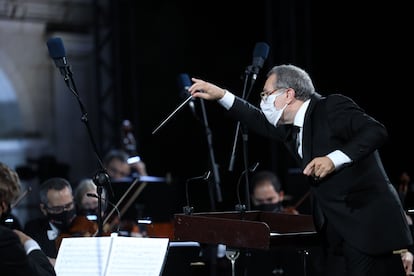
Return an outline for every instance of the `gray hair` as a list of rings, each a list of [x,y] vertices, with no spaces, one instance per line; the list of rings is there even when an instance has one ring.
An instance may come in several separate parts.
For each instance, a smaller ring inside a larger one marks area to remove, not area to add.
[[[59,191],[60,191],[66,188],[67,187],[72,193],[72,188],[70,182],[64,178],[58,177],[54,177],[49,179],[48,179],[41,184],[39,192],[40,198],[40,202],[46,205],[48,204],[48,199],[47,197],[48,191],[53,189]]]
[[[88,191],[97,190],[97,187],[93,180],[89,178],[85,178],[80,181],[74,192],[74,199],[77,210],[82,208],[81,204],[82,198]],[[102,188],[102,202],[103,206],[106,206],[105,202],[106,196],[106,190]]]
[[[309,99],[311,95],[315,93],[315,89],[312,81],[308,73],[302,69],[296,66],[288,64],[288,65],[284,64],[284,65],[275,66],[268,72],[267,77],[274,74],[276,75],[276,83],[274,83],[274,89],[279,88],[291,88],[295,90],[295,95],[296,99],[305,101],[305,100]]]

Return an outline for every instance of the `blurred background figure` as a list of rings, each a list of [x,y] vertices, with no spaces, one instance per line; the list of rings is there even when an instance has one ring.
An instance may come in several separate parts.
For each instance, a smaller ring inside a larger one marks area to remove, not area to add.
[[[119,181],[124,179],[138,177],[136,176],[143,175],[143,176],[147,175],[146,166],[144,162],[142,161],[140,157],[136,156],[131,156],[125,151],[121,149],[113,149],[106,154],[104,158],[104,165],[107,170],[107,172],[112,181]]]
[[[110,178],[111,182],[110,190],[114,192],[113,195],[109,195],[109,200],[115,205],[119,204],[120,215],[121,217],[119,222],[122,235],[137,235],[140,231],[136,221],[143,217],[144,204],[140,203],[137,199],[142,193],[145,188],[146,184],[145,182],[139,182],[135,184],[135,187],[132,187],[134,180],[140,176],[145,176],[147,175],[145,163],[137,156],[130,156],[127,152],[121,149],[113,149],[107,153],[104,159],[104,165]]]
[[[168,192],[170,188],[163,184],[142,180],[138,177],[148,176],[146,165],[141,157],[138,153],[137,141],[133,132],[133,127],[130,121],[126,119],[122,121],[121,128],[121,145],[107,152],[104,158],[103,162],[111,182],[111,186],[108,190],[108,200],[115,205],[119,205],[119,211],[121,216],[119,233],[122,235],[160,237],[172,237],[171,201],[175,198]],[[107,209],[112,209],[110,205]]]
[[[141,218],[144,206],[136,201],[137,197],[141,194],[146,184],[140,181],[133,188],[132,185],[137,178],[141,176],[147,176],[146,165],[138,154],[137,145],[137,141],[134,134],[134,129],[130,120],[124,119],[120,125],[121,137],[119,147],[114,148],[106,153],[103,162],[111,182],[110,187],[108,187],[109,195],[107,200],[115,205],[119,206],[119,211],[113,215],[118,215],[122,218],[115,218],[119,223],[128,225],[128,227],[124,226],[122,232],[125,236],[124,230],[128,231],[127,235],[133,235],[138,231],[136,219]],[[109,211],[114,213],[114,210]]]
[[[19,230],[13,229],[13,224],[8,224],[3,218],[8,217],[11,210],[11,205],[19,196],[21,191],[20,180],[17,173],[6,165],[0,162],[0,215],[2,218],[0,225],[0,267],[1,275],[35,275],[45,276],[50,275],[56,275],[53,267],[37,242],[27,235]]]
[[[399,177],[399,181],[397,186],[397,190],[401,201],[405,210],[409,209],[414,208],[414,184],[411,180],[411,178],[408,172],[406,171],[402,171]]]

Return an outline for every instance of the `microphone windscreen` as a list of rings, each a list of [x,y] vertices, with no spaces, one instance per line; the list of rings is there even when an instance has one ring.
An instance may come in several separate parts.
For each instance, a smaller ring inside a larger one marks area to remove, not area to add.
[[[191,80],[188,74],[184,73],[180,74],[179,74],[177,79],[178,83],[178,86],[180,90],[185,90],[189,88],[192,84]]]
[[[54,59],[64,58],[66,55],[64,46],[61,38],[57,37],[52,37],[47,41],[47,45],[50,57]]]
[[[256,58],[256,57],[260,57],[264,59],[266,59],[269,53],[269,48],[270,48],[268,44],[264,42],[260,42],[256,43],[253,53],[253,57]]]

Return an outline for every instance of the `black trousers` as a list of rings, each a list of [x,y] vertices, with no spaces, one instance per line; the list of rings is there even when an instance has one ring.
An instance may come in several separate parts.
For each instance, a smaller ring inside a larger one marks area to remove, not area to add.
[[[332,276],[330,275],[343,276],[406,276],[400,254],[394,254],[391,252],[379,255],[369,255],[348,244],[328,223],[321,233],[324,238],[320,259],[320,267],[324,268],[320,275]]]

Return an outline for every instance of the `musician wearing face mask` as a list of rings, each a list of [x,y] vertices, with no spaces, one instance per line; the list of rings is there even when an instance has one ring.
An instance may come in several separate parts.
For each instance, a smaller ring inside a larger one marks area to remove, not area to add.
[[[86,216],[88,220],[97,221],[98,213],[98,208],[97,187],[92,179],[87,178],[80,181],[74,192],[74,197],[76,212],[78,216]],[[103,218],[106,208],[107,203],[106,198],[106,190],[103,188],[101,197],[102,197],[102,207],[101,214]]]
[[[67,231],[76,215],[74,202],[71,185],[69,181],[63,178],[55,177],[47,180],[41,184],[39,193],[40,195],[40,209],[44,216],[27,222],[24,229],[26,233],[34,238],[39,244],[42,249],[51,260],[52,262],[56,259],[58,250],[56,244],[56,240],[62,232]]]
[[[282,184],[279,178],[274,172],[267,170],[257,171],[252,177],[251,182],[251,188],[252,210],[280,213],[299,214],[296,210],[290,210],[290,208],[283,205],[285,199],[285,195],[282,188]],[[293,248],[287,249],[279,249],[278,248],[265,251],[252,251],[250,254],[252,263],[254,263],[254,270],[257,275],[302,275],[302,259],[303,257],[302,252]],[[308,269],[313,275],[314,269],[313,263],[310,263]]]
[[[270,171],[258,171],[252,178],[252,192],[251,194],[252,198],[252,202],[254,206],[254,209],[262,211],[281,212],[283,208],[282,204],[284,199],[284,191],[282,190],[281,183],[279,179],[276,174]]]
[[[92,179],[86,178],[80,181],[74,191],[74,199],[77,216],[74,221],[70,231],[73,236],[79,235],[84,236],[94,236],[97,234],[98,226],[99,205],[97,187]],[[103,187],[101,197],[101,216],[103,223],[104,221],[103,228],[104,235],[109,234],[117,229],[118,226],[117,221],[111,221],[111,223],[106,222],[106,212],[108,204],[106,189]]]

